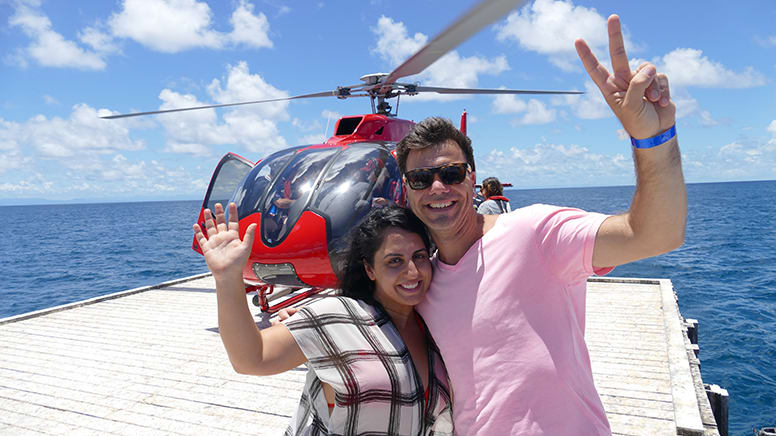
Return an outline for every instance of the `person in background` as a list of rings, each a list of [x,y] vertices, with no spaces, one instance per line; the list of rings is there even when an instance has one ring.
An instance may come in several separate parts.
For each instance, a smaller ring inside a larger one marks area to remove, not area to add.
[[[423,321],[413,309],[423,299],[432,277],[429,253],[430,242],[423,225],[410,210],[396,206],[374,209],[353,232],[341,283],[342,296],[323,298],[304,307],[284,322],[262,330],[258,330],[246,301],[242,272],[251,251],[257,224],[251,224],[240,240],[236,204],[230,203],[228,224],[221,204],[215,204],[215,221],[209,209],[204,210],[207,238],[196,223],[194,233],[216,282],[219,332],[233,368],[240,374],[269,375],[282,373],[305,363],[308,367],[307,378],[296,414],[285,435],[328,434],[423,435],[453,435],[451,394],[443,361]]]
[[[509,199],[503,196],[503,187],[499,180],[495,177],[489,177],[484,180],[480,191],[485,199],[477,208],[477,213],[486,215],[506,213],[510,212],[511,208],[509,203]]]
[[[453,392],[455,432],[462,435],[611,435],[606,413],[595,386],[585,337],[586,279],[593,274],[604,274],[619,265],[671,251],[683,245],[687,213],[687,199],[675,126],[676,107],[670,97],[668,78],[647,61],[632,71],[624,46],[619,17],[612,15],[607,19],[612,72],[599,62],[583,39],[575,42],[577,53],[594,83],[631,138],[637,185],[628,211],[618,215],[605,215],[572,208],[538,204],[497,215],[479,215],[471,208],[476,178],[472,142],[449,121],[435,117],[419,122],[397,146],[397,159],[406,184],[408,205],[426,226],[438,250],[432,259],[435,276],[423,302],[415,307],[427,323],[448,368]]]
[[[485,197],[483,193],[483,189],[484,188],[480,187],[479,192],[478,190],[473,199],[473,207],[475,211],[477,211],[480,204],[485,201]]]

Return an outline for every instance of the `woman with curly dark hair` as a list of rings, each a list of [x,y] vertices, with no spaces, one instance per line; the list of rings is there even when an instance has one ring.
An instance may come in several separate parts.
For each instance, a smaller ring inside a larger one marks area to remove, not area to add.
[[[223,207],[217,203],[215,222],[209,210],[205,211],[208,239],[196,224],[193,230],[216,282],[219,317],[219,331],[233,367],[238,373],[260,375],[278,374],[306,363],[309,369],[298,410],[286,434],[374,434],[409,435],[452,434],[452,416],[447,374],[437,348],[414,308],[424,297],[430,283],[432,273],[429,258],[430,242],[423,224],[407,209],[395,206],[376,209],[352,232],[346,267],[341,278],[342,296],[324,298],[307,305],[283,323],[259,331],[247,306],[242,279],[242,270],[248,258],[256,228],[255,223],[248,227],[243,241],[239,237],[236,205],[229,204],[229,223],[225,222]]]

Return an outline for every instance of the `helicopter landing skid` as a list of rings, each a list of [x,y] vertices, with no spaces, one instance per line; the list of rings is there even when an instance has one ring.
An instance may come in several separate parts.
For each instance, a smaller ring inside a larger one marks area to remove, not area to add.
[[[299,287],[283,287],[275,294],[275,285],[269,284],[263,285],[246,285],[246,293],[257,291],[252,300],[254,305],[260,307],[261,311],[272,314],[282,309],[289,307],[298,302],[323,291],[326,288],[311,287],[300,293],[284,300],[270,307],[269,302],[283,297],[301,289],[306,289]]]

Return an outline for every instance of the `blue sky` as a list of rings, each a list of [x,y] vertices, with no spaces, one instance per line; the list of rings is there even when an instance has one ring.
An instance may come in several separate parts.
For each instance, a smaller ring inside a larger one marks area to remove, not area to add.
[[[391,71],[474,3],[441,0],[332,2],[243,0],[215,1],[182,0],[62,1],[0,0],[0,202],[11,203],[32,199],[98,201],[201,199],[213,169],[223,153],[232,151],[254,160],[283,147],[322,141],[338,116],[369,112],[368,99],[317,99],[111,121],[99,119],[98,115],[203,104],[270,98],[324,91],[357,83],[363,74]],[[521,188],[627,185],[634,183],[629,141],[576,58],[572,40],[583,36],[602,60],[608,61],[605,18],[618,12],[625,27],[627,50],[635,65],[646,59],[668,74],[679,117],[677,126],[687,182],[776,179],[776,26],[776,2],[765,0],[747,2],[605,2],[536,0],[471,38],[422,74],[406,79],[436,86],[532,89],[572,89],[589,91],[581,97],[407,97],[400,101],[399,116],[417,121],[434,114],[458,120],[464,108],[470,113],[469,130],[475,149],[478,180],[494,175]]]

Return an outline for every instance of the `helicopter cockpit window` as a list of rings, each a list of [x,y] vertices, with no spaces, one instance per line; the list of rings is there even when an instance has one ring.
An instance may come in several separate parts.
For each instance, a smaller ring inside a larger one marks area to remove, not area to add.
[[[296,154],[291,162],[278,176],[273,178],[273,184],[265,197],[262,218],[262,235],[267,243],[272,244],[279,242],[286,236],[304,210],[318,182],[319,175],[332,156],[337,153],[340,149],[311,149]]]
[[[386,149],[375,144],[355,144],[343,151],[328,169],[312,202],[312,208],[322,213],[329,220],[333,239],[339,238],[347,233],[354,224],[359,222],[372,208],[385,206],[400,201],[401,195],[400,174],[395,160]]]
[[[401,202],[402,198],[401,176],[396,161],[381,144],[353,144],[341,153],[327,170],[311,203],[311,208],[326,217],[331,231],[328,249],[333,270],[339,277],[344,265],[344,255],[347,248],[347,235],[351,228],[361,222],[371,209]]]
[[[238,208],[238,215],[243,218],[257,212],[261,212],[260,203],[272,181],[283,169],[296,153],[296,149],[291,149],[274,153],[257,164],[245,178],[242,184],[238,189],[234,191],[231,201],[235,202]]]

